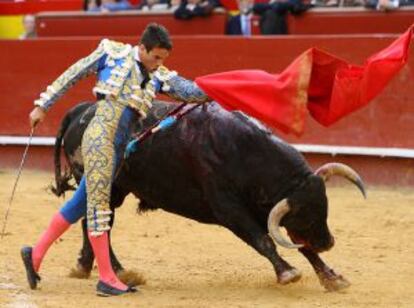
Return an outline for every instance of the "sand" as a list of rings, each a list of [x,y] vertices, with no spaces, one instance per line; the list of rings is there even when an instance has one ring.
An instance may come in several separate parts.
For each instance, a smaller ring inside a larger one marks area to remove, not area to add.
[[[278,285],[271,264],[227,230],[221,227],[202,224],[160,211],[136,215],[137,200],[130,196],[124,205],[117,213],[117,221],[113,231],[114,248],[125,267],[136,271],[146,279],[146,284],[140,287],[140,292],[116,298],[100,298],[95,295],[97,273],[95,269],[89,279],[76,279],[68,277],[70,269],[74,267],[81,242],[80,225],[74,225],[61,239],[52,246],[40,270],[42,281],[39,289],[32,291],[28,287],[19,253],[21,245],[34,244],[55,211],[59,209],[63,201],[47,192],[47,186],[52,183],[53,174],[44,172],[24,171],[20,180],[8,220],[7,234],[0,242],[0,307],[205,307],[414,307],[414,192],[413,188],[368,187],[368,199],[364,200],[358,191],[349,185],[335,187],[329,186],[328,194],[330,202],[329,225],[336,239],[336,246],[330,251],[321,255],[323,259],[352,283],[351,287],[341,292],[326,292],[320,285],[316,276],[308,263],[298,252],[280,248],[279,252],[289,262],[302,271],[303,277],[299,282],[286,286]],[[15,177],[15,171],[0,171],[0,218],[2,224]]]

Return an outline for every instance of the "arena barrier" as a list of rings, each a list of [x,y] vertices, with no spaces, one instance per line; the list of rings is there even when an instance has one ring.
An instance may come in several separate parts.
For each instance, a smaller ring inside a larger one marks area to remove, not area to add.
[[[300,138],[278,134],[301,150],[315,167],[324,162],[335,160],[348,163],[359,171],[369,183],[382,184],[409,185],[414,184],[414,87],[414,52],[411,48],[408,64],[376,99],[370,105],[335,124],[329,128],[324,128],[309,118],[305,134]],[[211,73],[236,69],[260,69],[276,73],[286,67],[295,57],[308,48],[317,46],[356,64],[361,64],[365,58],[388,45],[397,36],[393,35],[356,35],[352,36],[292,36],[281,38],[257,37],[248,39],[222,36],[196,37],[179,36],[174,38],[174,51],[166,66],[178,71],[184,76],[190,78]],[[4,40],[0,42],[0,90],[2,101],[0,108],[0,145],[0,168],[15,168],[19,164],[26,140],[19,137],[27,137],[29,132],[28,117],[34,98],[68,66],[79,58],[86,55],[96,47],[100,38],[56,38],[22,41]],[[35,143],[29,153],[28,167],[49,169],[53,168],[52,148],[53,138],[64,112],[79,101],[94,100],[91,92],[93,77],[83,81],[67,93],[49,113],[46,122],[41,124],[36,132],[36,137],[49,137],[45,139],[34,139]],[[137,38],[125,37],[115,37],[115,39],[131,43],[137,42]]]
[[[222,9],[216,9],[213,15],[203,18],[194,18],[190,20],[177,20],[174,16],[172,11],[133,11],[135,10],[103,14],[99,12],[84,12],[80,11],[66,12],[46,12],[37,14],[36,19],[36,31],[39,37],[76,36],[98,36],[102,35],[125,36],[137,35],[142,32],[148,23],[153,22],[159,23],[167,27],[172,35],[221,35],[225,34],[225,28],[227,17],[226,12]]]
[[[128,11],[104,14],[91,12],[74,11],[70,12],[49,12],[39,13],[36,18],[36,24],[37,32],[40,37],[109,35],[120,36],[136,35],[142,31],[149,22],[159,22],[168,28],[173,35],[203,35],[224,34],[227,14],[222,8],[215,10],[214,14],[206,18],[195,18],[191,20],[178,20],[174,18],[172,11],[150,11],[146,12],[138,11]],[[414,9],[409,7],[403,7],[398,10],[387,12],[372,10],[359,7],[353,8],[314,8],[298,16],[289,15],[287,21],[290,34],[328,34],[381,33],[402,33],[414,22]],[[259,21],[259,16],[253,16],[251,25],[253,34],[260,34]]]

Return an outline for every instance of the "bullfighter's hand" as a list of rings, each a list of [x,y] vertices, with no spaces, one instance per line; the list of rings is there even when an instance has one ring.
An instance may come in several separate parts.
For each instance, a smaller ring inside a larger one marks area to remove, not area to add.
[[[43,121],[46,116],[46,111],[42,108],[38,106],[36,106],[32,111],[29,116],[30,124],[33,129],[38,123]]]

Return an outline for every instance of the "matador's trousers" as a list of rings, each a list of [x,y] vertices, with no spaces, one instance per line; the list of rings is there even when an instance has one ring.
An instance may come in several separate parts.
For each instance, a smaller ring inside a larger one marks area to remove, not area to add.
[[[85,131],[82,141],[82,153],[86,178],[87,208],[86,213],[88,229],[93,236],[97,236],[110,229],[109,221],[111,212],[110,207],[110,196],[113,179],[121,160],[133,126],[138,118],[138,114],[125,103],[108,100],[98,100],[96,113]]]

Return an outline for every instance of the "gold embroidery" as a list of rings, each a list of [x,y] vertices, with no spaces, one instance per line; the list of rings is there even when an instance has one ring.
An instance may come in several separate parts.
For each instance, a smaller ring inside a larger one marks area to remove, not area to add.
[[[132,49],[131,45],[120,42],[104,39],[102,42],[103,48],[110,58],[114,59],[118,59],[126,57],[130,53]]]
[[[122,114],[126,107],[118,103],[107,100],[102,100],[97,103],[96,113],[85,131],[82,142],[82,155],[84,159],[84,164],[86,180],[87,196],[87,218],[88,230],[98,235],[104,231],[109,230],[109,222],[108,218],[111,212],[109,207],[112,179],[115,166],[114,160],[115,154],[114,144],[115,136]]]
[[[307,111],[306,105],[308,100],[308,93],[307,91],[309,86],[311,73],[312,54],[306,51],[299,60],[299,65],[297,91],[294,101],[295,105],[296,103],[297,112],[295,112],[295,118],[293,121],[292,126],[293,130],[297,133],[303,132],[304,128],[304,115]]]

